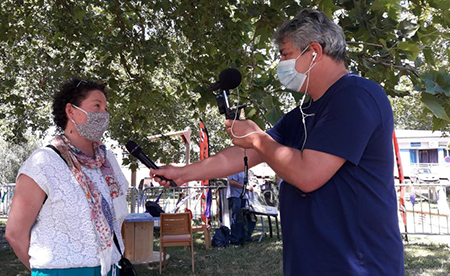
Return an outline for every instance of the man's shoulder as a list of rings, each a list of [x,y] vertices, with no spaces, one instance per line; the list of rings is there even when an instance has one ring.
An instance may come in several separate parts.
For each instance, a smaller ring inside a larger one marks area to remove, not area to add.
[[[353,73],[349,73],[341,78],[336,84],[338,90],[346,91],[351,93],[352,92],[358,92],[362,90],[365,90],[371,92],[383,92],[383,94],[385,94],[383,89],[379,84],[374,81],[364,77],[362,77],[358,75]]]
[[[390,106],[389,101],[385,92],[381,86],[372,80],[359,76],[355,74],[349,73],[333,85],[329,90],[326,97],[324,97],[323,102],[332,103],[345,109],[349,106],[355,106],[362,102],[368,102],[375,103],[375,106]]]

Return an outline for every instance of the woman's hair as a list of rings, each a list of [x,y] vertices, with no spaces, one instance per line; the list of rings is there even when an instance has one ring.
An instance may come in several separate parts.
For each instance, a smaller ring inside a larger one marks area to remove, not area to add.
[[[287,20],[282,24],[274,34],[273,38],[276,44],[280,46],[285,38],[290,38],[292,45],[302,51],[313,42],[317,42],[322,46],[324,54],[337,61],[345,62],[346,58],[346,45],[345,36],[341,27],[333,22],[327,15],[320,11],[311,9],[301,9],[293,19]]]
[[[62,84],[60,90],[54,94],[53,99],[53,109],[54,121],[57,126],[63,130],[66,128],[67,123],[68,119],[66,115],[65,108],[68,102],[80,107],[81,102],[88,97],[89,93],[94,90],[100,90],[106,97],[105,84],[100,83],[92,81],[74,78],[67,81]]]

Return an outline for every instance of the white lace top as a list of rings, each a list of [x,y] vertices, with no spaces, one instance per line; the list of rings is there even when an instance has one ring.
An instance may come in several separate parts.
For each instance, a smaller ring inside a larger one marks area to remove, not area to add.
[[[29,251],[31,268],[67,268],[100,266],[100,260],[98,256],[98,246],[97,237],[94,229],[86,196],[64,160],[50,148],[45,147],[36,150],[24,163],[20,169],[18,175],[24,174],[32,178],[48,196],[39,213],[36,221],[31,230],[30,245]],[[103,177],[100,169],[89,169],[83,166],[83,170],[93,182],[98,185],[100,191],[111,206],[126,205],[126,193],[128,184],[112,152],[107,151],[107,157],[115,172],[115,178],[123,191],[123,195],[115,199],[113,205],[106,182]],[[123,253],[124,247],[121,234],[122,222],[127,214],[124,208],[115,208],[114,221],[114,229]],[[119,262],[120,256],[114,243],[113,246],[112,263]]]

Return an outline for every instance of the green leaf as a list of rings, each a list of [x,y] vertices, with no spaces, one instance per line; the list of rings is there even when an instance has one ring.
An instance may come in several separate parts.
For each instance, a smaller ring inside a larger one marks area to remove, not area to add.
[[[420,25],[415,24],[408,20],[404,20],[399,24],[398,29],[398,30],[402,36],[403,37],[410,38],[416,34],[420,27]]]
[[[249,109],[251,110],[247,112],[247,117],[251,117],[255,116],[256,112],[257,112],[255,108],[251,108],[253,109]]]
[[[433,121],[433,125],[432,129],[433,131],[440,130],[445,128],[449,125],[449,121],[447,120],[442,119],[434,117],[433,116],[432,123]]]
[[[433,50],[430,48],[427,48],[423,49],[423,52],[426,62],[432,65],[433,67],[436,64],[435,61]]]
[[[398,49],[406,51],[409,53],[410,60],[415,60],[421,50],[421,49],[416,43],[406,42],[399,42],[398,45]]]
[[[450,97],[450,75],[446,71],[445,73],[445,68],[441,68],[440,71],[435,71],[433,70],[425,73],[420,76],[425,84],[425,91],[432,94],[444,94],[448,97]]]
[[[450,122],[450,118],[446,111],[445,112],[444,102],[435,96],[427,93],[423,93],[421,99],[423,103],[437,118],[442,119]]]
[[[264,98],[263,102],[268,111],[267,112],[265,115],[266,115],[266,118],[273,126],[282,116],[283,115],[279,109],[274,103],[274,98],[271,96],[269,95]]]

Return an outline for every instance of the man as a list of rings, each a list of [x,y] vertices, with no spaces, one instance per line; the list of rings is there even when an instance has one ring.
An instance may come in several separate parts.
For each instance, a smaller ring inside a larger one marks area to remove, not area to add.
[[[250,167],[264,161],[283,179],[280,190],[280,208],[283,242],[284,275],[356,276],[367,275],[404,275],[403,248],[398,225],[396,196],[393,173],[394,162],[392,145],[393,117],[390,104],[382,88],[373,82],[349,73],[345,67],[346,49],[345,39],[342,29],[320,11],[303,9],[294,18],[283,23],[274,35],[275,42],[279,47],[281,58],[277,71],[280,82],[288,88],[310,95],[310,99],[284,116],[272,129],[264,133],[251,121],[236,121],[233,126],[231,138],[235,146],[227,149],[209,158],[182,168],[165,167],[156,172],[179,183],[228,175],[242,170],[242,159],[245,148]],[[232,122],[228,120],[225,124],[230,135]],[[165,181],[160,181],[164,186],[169,184]]]
[[[256,217],[248,212],[244,214],[243,208],[247,206],[249,194],[252,190],[251,184],[243,197],[244,198],[240,198],[243,188],[244,182],[244,172],[242,171],[232,175],[227,178],[228,185],[227,186],[227,197],[229,205],[229,209],[231,210],[231,239],[230,243],[237,245],[242,245],[246,242],[252,241],[251,236],[255,227],[256,223]]]

